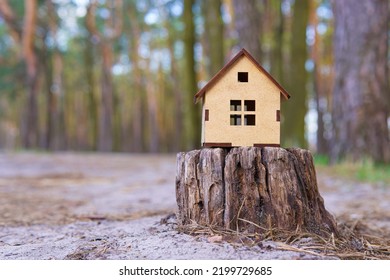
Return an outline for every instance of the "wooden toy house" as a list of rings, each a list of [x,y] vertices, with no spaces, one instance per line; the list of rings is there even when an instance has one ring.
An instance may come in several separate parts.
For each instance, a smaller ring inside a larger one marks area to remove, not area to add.
[[[288,93],[244,48],[222,68],[195,96],[195,103],[202,99],[202,137],[201,141],[203,147],[218,147],[251,146],[261,147],[266,146],[280,146],[280,104],[282,98],[289,99],[290,97]]]

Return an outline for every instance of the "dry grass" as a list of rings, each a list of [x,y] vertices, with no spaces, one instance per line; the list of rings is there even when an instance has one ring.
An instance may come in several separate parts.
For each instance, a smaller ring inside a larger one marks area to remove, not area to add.
[[[260,233],[249,233],[217,228],[212,226],[202,226],[194,223],[190,225],[183,226],[179,226],[179,231],[196,236],[222,236],[222,240],[233,244],[251,246],[263,246],[263,241],[272,241],[275,249],[291,251],[309,254],[319,257],[334,257],[340,259],[371,260],[383,259],[387,260],[390,259],[390,242],[389,233],[379,228],[373,228],[361,220],[346,220],[340,216],[338,227],[339,235],[329,234],[322,236],[308,232],[299,231],[293,232],[280,230],[273,228],[266,229],[258,226]]]

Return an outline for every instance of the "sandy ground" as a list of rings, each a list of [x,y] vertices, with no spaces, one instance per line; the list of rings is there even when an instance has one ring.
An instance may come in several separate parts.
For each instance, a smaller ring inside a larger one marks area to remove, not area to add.
[[[226,242],[204,236],[190,236],[177,231],[174,217],[166,218],[176,211],[174,182],[175,174],[175,155],[141,155],[70,153],[43,154],[35,153],[0,153],[0,259],[317,259],[321,257],[304,253],[278,250],[274,242],[263,242],[258,246],[245,246],[238,242]],[[381,184],[373,185],[353,182],[334,177],[330,174],[318,172],[318,177],[321,193],[325,200],[326,208],[337,217],[357,221],[369,217],[373,227],[390,235],[390,188]]]

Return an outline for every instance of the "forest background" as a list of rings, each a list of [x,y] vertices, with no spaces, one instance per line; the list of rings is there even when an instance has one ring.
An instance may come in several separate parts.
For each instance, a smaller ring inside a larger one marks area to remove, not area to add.
[[[358,160],[367,158],[376,162],[390,162],[390,150],[389,25],[390,9],[388,0],[214,0],[210,1],[200,0],[71,0],[0,0],[0,149],[10,150],[21,149],[134,152],[172,152],[200,147],[200,106],[193,103],[193,95],[243,46],[283,85],[292,97],[282,104],[282,146],[299,146],[327,156],[334,162],[343,159]]]

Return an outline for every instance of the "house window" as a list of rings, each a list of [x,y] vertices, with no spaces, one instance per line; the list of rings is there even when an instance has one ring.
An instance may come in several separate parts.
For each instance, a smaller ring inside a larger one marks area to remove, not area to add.
[[[280,122],[280,110],[277,110],[276,113],[276,121]]]
[[[241,115],[233,114],[235,115],[230,115],[230,125],[234,126],[238,126],[241,125]]]
[[[255,111],[255,100],[245,100],[244,103],[244,111]]]
[[[205,121],[209,121],[209,109],[206,109],[205,112]]]
[[[253,114],[248,115],[250,114],[246,115],[244,115],[244,125],[249,126],[254,126],[255,124],[255,115]]]
[[[256,125],[255,118],[255,114],[245,114],[242,118],[242,114],[230,114],[230,125],[235,126],[243,125],[248,126],[254,126]],[[230,100],[230,111],[236,111],[237,113],[242,110],[242,101],[240,100]],[[255,100],[244,100],[244,106],[243,108],[245,112],[254,112],[255,110]]]
[[[230,103],[230,111],[241,111],[241,100],[231,100]]]
[[[238,82],[248,82],[248,72],[238,72]]]

